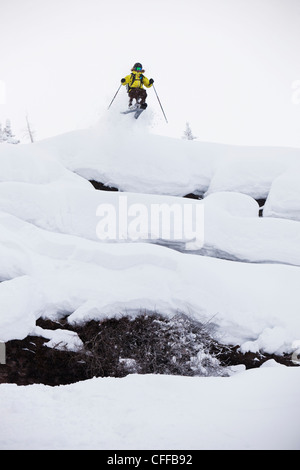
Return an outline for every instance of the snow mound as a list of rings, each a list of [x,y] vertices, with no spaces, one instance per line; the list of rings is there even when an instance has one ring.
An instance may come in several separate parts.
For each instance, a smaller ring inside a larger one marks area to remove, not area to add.
[[[20,145],[15,146],[0,146],[0,182],[19,182],[44,185],[54,182],[62,181],[64,185],[74,185],[78,187],[83,187],[87,188],[89,184],[77,175],[69,171],[56,159],[55,159],[44,150],[37,145]]]
[[[263,214],[266,217],[277,217],[300,221],[300,165],[293,165],[286,171],[275,179],[273,182],[264,207]]]
[[[142,243],[102,243],[73,236],[46,231],[4,213],[0,220],[7,230],[5,242],[2,234],[2,244],[11,246],[8,252],[3,251],[3,263],[0,267],[0,279],[9,279],[0,284],[1,296],[0,339],[5,341],[24,337],[34,331],[36,319],[40,316],[54,319],[67,316],[70,323],[104,318],[121,314],[137,314],[142,310],[157,311],[171,316],[179,312],[194,316],[200,321],[206,322],[213,318],[217,331],[224,342],[242,344],[246,343],[252,350],[254,342],[258,341],[261,348],[275,353],[292,352],[292,343],[299,339],[300,324],[298,287],[300,280],[300,272],[298,267],[276,264],[254,264],[234,262],[208,257],[182,253],[157,245]],[[264,330],[281,326],[280,341],[276,343]],[[14,279],[18,260],[23,272]]]
[[[259,207],[255,200],[248,196],[240,193],[222,192],[209,195],[202,201],[177,197],[102,191],[95,191],[91,185],[87,187],[68,186],[61,181],[55,181],[47,185],[12,182],[3,182],[0,186],[0,210],[46,230],[73,235],[98,242],[112,241],[134,242],[130,234],[123,239],[99,240],[97,233],[97,227],[101,219],[97,214],[98,207],[112,206],[116,214],[120,214],[121,201],[125,200],[127,213],[130,207],[137,205],[145,210],[147,214],[151,214],[151,207],[156,206],[172,208],[177,207],[182,213],[187,205],[193,208],[204,204],[204,223],[202,229],[205,238],[200,234],[200,244],[192,238],[186,236],[183,229],[180,236],[174,236],[174,231],[170,231],[170,237],[156,237],[156,227],[149,224],[146,233],[136,241],[159,243],[179,250],[237,260],[255,262],[276,262],[300,265],[300,253],[298,249],[300,242],[299,222],[295,221],[258,217]],[[7,223],[3,221],[4,230]]]
[[[138,122],[133,125],[128,116],[121,116],[114,113],[100,123],[95,128],[73,132],[43,141],[37,144],[40,149],[56,158],[67,168],[90,180],[95,180],[112,187],[116,187],[123,191],[181,196],[191,193],[209,194],[219,191],[233,191],[247,194],[257,199],[266,198],[274,179],[284,173],[292,165],[300,162],[300,149],[284,148],[234,146],[171,138],[151,134],[147,127]]]

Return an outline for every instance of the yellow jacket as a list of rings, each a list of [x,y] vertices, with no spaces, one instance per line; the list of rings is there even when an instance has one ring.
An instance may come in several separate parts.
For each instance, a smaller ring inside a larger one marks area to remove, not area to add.
[[[132,88],[143,88],[143,84],[144,85],[148,88],[152,87],[152,83],[150,83],[148,78],[144,76],[141,72],[134,71],[133,70],[131,74],[126,76],[124,82],[122,82],[122,85],[128,85],[129,89]]]

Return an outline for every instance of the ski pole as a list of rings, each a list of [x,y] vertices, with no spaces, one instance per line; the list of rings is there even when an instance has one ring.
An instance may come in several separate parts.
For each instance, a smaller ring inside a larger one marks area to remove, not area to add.
[[[168,124],[168,120],[167,119],[161,103],[155,88],[154,85],[152,85],[156,95],[161,108],[166,121]]]
[[[121,83],[120,85],[112,100],[107,109],[109,109],[117,95],[122,85]]]

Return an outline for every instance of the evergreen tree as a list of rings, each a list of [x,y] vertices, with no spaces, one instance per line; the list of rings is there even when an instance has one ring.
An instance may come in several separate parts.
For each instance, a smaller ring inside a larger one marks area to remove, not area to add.
[[[6,121],[6,125],[2,130],[2,126],[0,123],[0,143],[4,143],[4,142],[12,144],[17,144],[21,142],[17,139],[15,139],[15,135],[12,133],[10,120],[8,118]]]
[[[191,128],[188,121],[187,123],[186,121],[186,127],[182,138],[188,140],[193,140],[197,138],[197,137],[194,136],[192,132]]]

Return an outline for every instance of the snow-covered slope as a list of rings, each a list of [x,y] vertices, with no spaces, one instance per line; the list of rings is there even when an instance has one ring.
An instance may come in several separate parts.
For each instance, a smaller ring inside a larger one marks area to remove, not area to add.
[[[229,378],[211,377],[177,377],[153,375],[143,376],[132,375],[122,379],[109,378],[95,379],[67,386],[51,387],[40,385],[21,387],[9,384],[0,386],[0,413],[1,417],[0,448],[11,449],[96,449],[113,450],[123,450],[165,449],[180,450],[207,449],[260,450],[299,449],[299,390],[300,368],[272,367],[272,361],[261,368],[236,374]]]
[[[294,354],[300,343],[300,220],[299,216],[300,200],[298,172],[300,151],[296,149],[248,148],[179,140],[153,135],[146,130],[142,121],[136,123],[113,116],[95,128],[66,134],[31,145],[0,146],[0,341],[25,338],[28,334],[43,335],[55,342],[54,334],[35,326],[40,316],[54,319],[66,315],[70,323],[153,310],[169,316],[181,312],[214,325],[216,337],[222,342],[240,345],[242,350]],[[110,207],[117,214],[125,200],[128,207],[150,212],[154,204],[181,210],[186,206],[204,209],[203,235],[195,240],[185,233],[156,236],[156,226],[146,224],[135,239],[127,232],[113,239],[98,238],[99,207]],[[299,379],[299,369],[274,368],[274,372],[259,371],[253,374],[246,372],[241,379],[221,378],[209,382],[175,379],[182,389],[181,404],[188,400],[202,414],[197,396],[207,386],[204,402],[223,387],[224,397],[232,389],[238,393],[253,388],[253,384],[264,383],[264,397],[257,395],[253,405],[256,412],[268,406],[267,396],[278,381],[287,379],[282,395],[277,394],[273,402],[280,407]],[[172,420],[166,418],[168,439],[155,438],[149,446],[182,447],[254,447],[260,443],[272,446],[269,437],[262,441],[255,434],[251,410],[245,406],[250,397],[241,406],[250,425],[243,436],[230,430],[232,438],[226,438],[228,414],[222,414],[222,426],[215,421],[213,434],[221,433],[214,445],[211,437],[200,441],[192,437],[198,432],[205,437],[207,422],[198,425],[196,419],[188,432],[188,421],[181,423],[187,437],[182,442],[169,432]],[[90,438],[84,442],[67,430],[68,439],[54,438],[52,429],[48,434],[28,434],[0,435],[0,444],[4,447],[71,447],[90,448],[110,445],[114,448],[144,446],[148,435],[144,433],[139,441],[135,432],[126,440],[114,426],[108,439]],[[35,401],[37,417],[44,394],[48,396],[50,410],[54,404],[48,387],[34,386],[29,392],[15,386],[0,385],[0,394],[8,405],[5,423],[9,429],[15,429],[19,419],[30,419]],[[78,390],[107,406],[94,389],[105,384],[114,389],[116,381],[101,379],[63,389],[60,400],[64,401],[68,389],[74,397]],[[153,384],[156,398],[160,400],[159,388],[169,383],[150,377],[121,380],[115,387],[127,394],[126,387],[147,387]],[[88,179],[119,188],[119,192],[96,191]],[[24,415],[13,416],[14,401],[20,393]],[[282,442],[285,449],[298,447],[294,439],[283,440],[279,432],[278,442]],[[79,339],[72,333],[65,340],[70,348],[76,348]],[[202,201],[181,197],[192,192],[205,195]],[[267,434],[279,420],[277,413],[269,425],[262,427]],[[299,407],[290,419],[299,430]],[[256,199],[267,198],[262,217]],[[102,421],[98,421],[90,429],[98,436]],[[271,411],[260,415],[259,426],[270,417]],[[241,409],[232,402],[231,411],[236,417]],[[124,419],[132,419],[136,430],[136,416],[124,413]],[[65,421],[73,415],[71,406],[66,409]],[[286,418],[291,416],[292,400],[286,408]],[[63,331],[56,331],[60,338],[66,338]],[[191,396],[182,390],[191,386]],[[152,407],[146,399],[140,406]],[[151,429],[148,415],[144,418]],[[120,408],[128,405],[120,400]]]
[[[95,191],[87,181],[83,180],[77,186],[72,179],[52,181],[46,184],[42,183],[2,182],[0,186],[0,210],[46,230],[73,235],[87,239],[100,242],[97,232],[97,226],[101,219],[97,212],[99,205],[114,206],[117,215],[120,211],[121,204],[125,201],[127,210],[137,204],[150,214],[152,205],[166,205],[171,208],[176,207],[184,211],[184,207],[204,205],[204,244],[192,243],[183,230],[176,236],[170,231],[170,237],[155,236],[155,228],[149,223],[145,232],[134,238],[139,240],[166,244],[182,251],[189,251],[231,259],[255,262],[273,262],[300,265],[300,225],[299,221],[267,217],[263,218],[259,217],[259,207],[255,200],[241,193],[223,192],[213,193],[202,201],[169,196],[150,195],[138,193]],[[122,241],[134,241],[129,232]]]
[[[68,314],[70,323],[128,312],[138,312],[142,309],[154,310],[171,315],[179,311],[192,315],[205,322],[213,317],[223,341],[228,342],[246,343],[248,348],[265,350],[271,352],[291,351],[293,341],[299,339],[300,324],[298,287],[300,279],[300,268],[286,265],[237,263],[215,258],[182,254],[164,247],[140,243],[130,244],[106,244],[85,240],[77,237],[44,231],[9,215],[1,214],[1,226],[6,227],[1,232],[2,262],[0,276],[3,281],[0,285],[1,319],[1,339],[6,341],[15,338],[22,338],[34,331],[35,321],[40,315],[53,318]]]
[[[205,321],[213,317],[225,341],[235,341],[252,349],[264,349],[271,352],[290,352],[294,341],[300,338],[299,298],[297,289],[300,279],[300,269],[289,265],[300,266],[300,233],[298,221],[258,216],[258,203],[247,194],[247,187],[265,189],[266,173],[270,183],[274,175],[299,158],[298,151],[274,149],[244,149],[238,160],[240,150],[224,146],[164,138],[147,133],[144,127],[121,129],[117,120],[115,128],[109,120],[107,125],[94,129],[64,135],[33,145],[0,148],[1,182],[0,187],[1,265],[0,269],[2,314],[0,320],[0,339],[5,340],[24,337],[33,330],[37,316],[70,315],[70,321],[115,314],[123,311],[158,310],[166,314],[182,311]],[[99,240],[97,233],[97,208],[103,204],[118,208],[122,197],[129,207],[140,204],[149,212],[154,204],[180,207],[204,205],[204,244],[183,237],[153,238],[153,226],[147,225],[148,232],[133,241],[129,235],[121,240]],[[153,192],[158,192],[160,184],[166,183],[163,193],[183,193],[196,188],[203,191],[223,174],[225,180],[233,184],[245,177],[239,192],[207,189],[209,194],[201,201],[166,195],[140,193],[146,180],[140,180],[141,174],[151,182]],[[96,171],[105,168],[105,183],[117,184],[113,174],[123,178],[121,187],[135,189],[136,193],[98,191],[85,179],[66,168],[82,173],[83,163],[94,179]],[[258,159],[263,163],[263,175],[258,173],[256,186],[249,183],[249,174],[254,175]],[[225,162],[234,153],[236,168],[230,177]],[[156,244],[163,244],[187,254],[183,255]],[[198,181],[196,186],[189,186],[193,178]],[[221,258],[244,261],[234,263]]]
[[[291,165],[285,172],[281,174],[273,181],[263,212],[265,217],[271,217],[288,218],[288,219],[300,221],[300,162],[297,162],[297,164]]]

